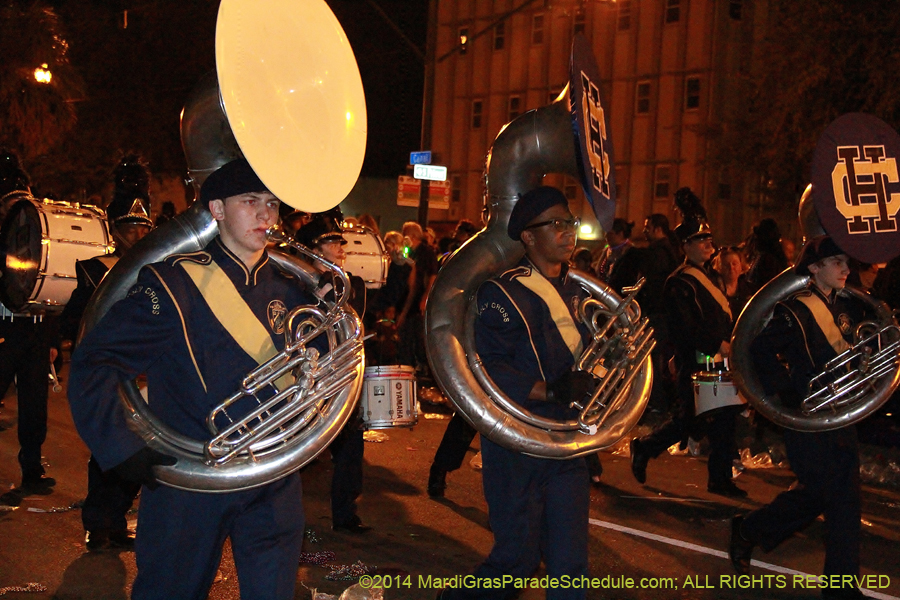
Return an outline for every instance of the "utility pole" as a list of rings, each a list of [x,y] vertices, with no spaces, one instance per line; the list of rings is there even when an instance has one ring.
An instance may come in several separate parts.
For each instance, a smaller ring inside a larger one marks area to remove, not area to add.
[[[438,0],[429,0],[426,40],[426,48],[424,66],[424,82],[420,150],[431,150],[432,140],[432,121],[434,90],[434,78],[437,25],[437,8]],[[428,212],[429,180],[420,180],[420,191],[417,221],[424,229],[428,224]]]

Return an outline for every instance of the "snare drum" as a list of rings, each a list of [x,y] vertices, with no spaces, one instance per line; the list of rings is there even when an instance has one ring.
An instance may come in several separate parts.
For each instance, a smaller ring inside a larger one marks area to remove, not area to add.
[[[0,230],[0,245],[6,248],[3,276],[0,280],[0,298],[7,307],[14,310],[29,310],[37,312],[62,308],[68,301],[77,283],[75,265],[77,261],[113,252],[103,210],[90,206],[27,197],[11,205]]]
[[[702,371],[692,375],[695,404],[695,415],[699,415],[705,412],[721,407],[746,404],[746,400],[739,395],[736,387],[731,379],[730,372],[726,371]]]
[[[360,401],[361,419],[365,429],[381,429],[399,427],[411,427],[417,424],[417,404],[415,371],[412,366],[377,366],[365,368],[363,390]]]
[[[362,226],[354,226],[343,229],[342,235],[347,242],[345,249],[346,257],[343,267],[345,271],[362,278],[368,289],[378,289],[385,283],[390,263],[390,258],[380,237],[370,229]]]

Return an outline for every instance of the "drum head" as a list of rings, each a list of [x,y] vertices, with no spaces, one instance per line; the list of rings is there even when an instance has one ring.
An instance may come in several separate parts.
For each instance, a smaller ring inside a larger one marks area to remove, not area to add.
[[[9,310],[18,311],[26,307],[37,280],[39,273],[42,256],[42,231],[39,212],[31,201],[21,201],[14,205],[10,210],[0,229],[0,247],[4,248],[3,276],[0,280],[0,299]]]

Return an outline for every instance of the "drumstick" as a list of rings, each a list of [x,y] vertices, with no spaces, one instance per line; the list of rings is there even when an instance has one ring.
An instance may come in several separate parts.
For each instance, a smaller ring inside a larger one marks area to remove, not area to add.
[[[51,374],[52,379],[54,383],[52,389],[54,393],[58,393],[62,391],[62,386],[60,385],[58,377],[55,369],[55,365],[51,362],[50,364]]]

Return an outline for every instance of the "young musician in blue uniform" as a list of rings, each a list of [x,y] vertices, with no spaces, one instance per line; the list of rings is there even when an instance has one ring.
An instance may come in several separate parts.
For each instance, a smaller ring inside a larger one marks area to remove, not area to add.
[[[577,222],[570,212],[565,196],[555,188],[539,187],[522,196],[513,207],[508,226],[509,237],[524,244],[526,255],[516,267],[482,284],[478,292],[474,343],[490,377],[512,401],[540,416],[570,420],[578,415],[568,404],[592,392],[597,383],[590,374],[571,370],[589,337],[586,327],[574,318],[574,308],[587,293],[567,276],[567,262],[575,247]],[[543,559],[549,576],[578,578],[588,574],[589,479],[585,459],[556,460],[532,457],[503,447],[482,436],[483,480],[491,527],[495,541],[490,554],[475,572],[475,578],[530,577]],[[474,598],[511,598],[519,589],[471,589],[449,588],[442,591],[441,599]],[[585,598],[585,589],[573,587],[566,589],[547,589],[548,600]]]
[[[110,231],[115,242],[115,252],[76,262],[77,285],[60,317],[61,338],[71,340],[75,344],[84,310],[105,275],[131,247],[153,229],[153,223],[150,218],[149,171],[138,155],[128,155],[123,158],[113,173],[115,188],[113,199],[107,208],[107,218]],[[140,489],[140,483],[125,480],[112,471],[103,472],[93,455],[88,462],[88,492],[82,507],[82,520],[85,531],[85,541],[88,551],[115,550],[134,550],[134,535],[128,530],[126,515]]]
[[[669,421],[643,438],[636,438],[631,442],[632,471],[638,482],[645,483],[647,463],[675,443],[686,442],[689,434],[702,432],[709,438],[710,446],[707,489],[710,493],[739,498],[748,494],[732,482],[732,463],[737,454],[734,441],[738,406],[724,406],[695,416],[692,375],[711,366],[721,370],[730,351],[730,342],[734,318],[728,300],[710,278],[704,266],[714,253],[711,230],[706,220],[706,214],[698,198],[686,187],[676,192],[676,200],[682,208],[684,220],[675,231],[682,243],[686,261],[666,279],[664,294],[669,334],[675,349],[678,403]]]
[[[21,502],[21,496],[31,494],[46,495],[51,494],[56,483],[54,478],[46,476],[42,463],[41,449],[47,435],[48,375],[51,363],[55,358],[57,349],[50,344],[54,337],[52,320],[29,313],[6,298],[0,298],[0,403],[15,379],[16,385],[17,409],[17,432],[20,448],[18,459],[22,474],[22,486],[3,495],[2,503],[17,505]],[[24,170],[17,155],[7,151],[0,151],[0,225],[14,204],[31,197],[30,178]],[[5,258],[8,251],[13,259],[12,248],[2,248]],[[16,257],[33,260],[40,260],[39,254],[36,259],[31,256]],[[0,243],[11,241],[12,236]],[[10,269],[8,277],[13,277]]]
[[[314,298],[268,260],[266,230],[277,221],[279,203],[242,158],[224,165],[205,180],[199,195],[218,224],[219,235],[201,251],[174,256],[143,268],[134,287],[83,339],[72,359],[69,395],[75,425],[102,468],[143,483],[136,544],[137,575],[131,597],[138,599],[205,598],[216,575],[225,539],[230,538],[243,599],[293,599],[304,527],[301,480],[298,472],[252,490],[217,494],[186,491],[157,485],[153,465],[173,464],[175,460],[148,447],[140,436],[130,430],[116,392],[119,381],[146,374],[150,405],[155,415],[179,433],[198,440],[210,439],[205,420],[211,409],[236,391],[245,375],[284,346],[284,313],[291,306],[316,303]]]
[[[336,439],[329,446],[332,456],[333,470],[331,492],[332,521],[334,530],[355,534],[361,534],[371,530],[370,526],[364,525],[357,513],[356,499],[362,494],[363,476],[364,439],[358,416],[350,419]],[[309,222],[301,227],[296,234],[297,241],[329,261],[342,267],[346,258],[344,247],[348,242],[344,239],[342,226],[343,216],[338,207],[329,212],[312,214]],[[349,303],[361,320],[365,317],[366,306],[366,290],[364,280],[347,272],[352,290]],[[333,301],[335,296],[331,271],[322,273],[318,293],[325,299]]]
[[[851,425],[836,430],[821,432],[805,432],[783,429],[788,460],[800,484],[777,496],[773,502],[744,516],[734,517],[729,551],[732,563],[739,573],[748,574],[753,548],[758,546],[767,552],[823,514],[825,519],[825,555],[824,574],[859,576],[860,530],[861,515],[858,442],[855,426]],[[849,347],[855,327],[865,316],[865,307],[856,299],[836,295],[844,287],[849,271],[847,255],[826,235],[808,241],[795,269],[798,274],[811,275],[809,287],[776,304],[773,317],[751,346],[755,365],[767,394],[777,395],[786,407],[797,408],[807,393],[809,381],[822,372],[827,362]],[[854,585],[822,589],[823,598],[864,598],[863,594]]]

